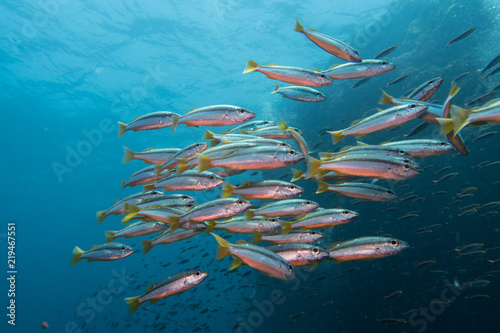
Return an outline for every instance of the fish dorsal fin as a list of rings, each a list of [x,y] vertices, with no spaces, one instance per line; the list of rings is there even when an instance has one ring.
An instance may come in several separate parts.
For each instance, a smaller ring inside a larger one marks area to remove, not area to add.
[[[234,257],[234,260],[232,264],[229,269],[230,270],[236,269],[237,268],[243,265],[243,262],[239,259],[236,257]]]
[[[222,144],[227,144],[232,142],[231,140],[227,138],[223,138],[220,142]]]
[[[241,134],[247,134],[252,133],[250,131],[242,130],[240,130]]]
[[[377,108],[376,107],[377,112],[383,112],[384,110],[385,109]]]
[[[366,146],[369,145],[365,143],[360,141],[356,141],[357,145],[360,146]]]
[[[195,110],[197,109],[195,108],[193,108],[189,110],[186,114],[191,113]]]
[[[331,250],[335,248],[338,244],[343,243],[340,241],[336,241],[338,242],[335,242],[330,245],[329,244],[328,250]]]
[[[239,245],[245,244],[249,244],[247,241],[243,240],[239,240],[235,243]]]
[[[327,69],[330,70],[331,70],[339,66],[340,66],[340,64],[336,64],[331,66]]]
[[[340,150],[340,152],[344,152],[354,147],[352,146],[344,146],[346,147],[342,147]],[[331,153],[334,154],[336,153]]]
[[[487,102],[487,103],[480,107],[481,108],[488,107],[499,102],[500,102],[500,98],[496,98],[498,99],[494,99]]]
[[[147,287],[146,292],[148,292],[154,288],[155,286],[156,288],[157,283],[153,283],[151,284]]]
[[[146,152],[147,152],[155,150],[154,148],[148,148],[143,151]]]
[[[252,181],[246,181],[242,183],[238,186],[241,187],[246,186],[254,182]]]
[[[361,122],[362,119],[360,119],[353,121],[350,125],[350,126],[354,126],[360,122]]]
[[[93,245],[92,248],[91,246],[89,250],[91,250],[97,247],[99,245]]]

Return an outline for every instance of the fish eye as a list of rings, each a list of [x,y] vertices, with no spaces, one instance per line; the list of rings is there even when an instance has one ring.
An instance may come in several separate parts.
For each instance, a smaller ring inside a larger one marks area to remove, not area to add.
[[[120,249],[121,251],[125,251],[126,249],[125,245],[124,247],[123,245]]]
[[[289,155],[294,155],[297,153],[293,150],[290,150],[289,153]]]
[[[319,252],[319,248],[316,247],[312,249],[313,253],[318,253]]]
[[[403,167],[403,169],[407,171],[410,170],[410,165],[408,164],[404,164]]]
[[[441,142],[437,145],[442,147],[446,146],[446,143],[445,142]]]
[[[287,187],[291,190],[297,189],[296,188],[296,187],[292,185],[291,185]]]
[[[406,151],[401,149],[400,151],[399,149],[399,154],[401,155],[405,155],[406,153]]]
[[[388,65],[388,62],[384,61],[380,64],[384,65]]]
[[[285,147],[286,145],[286,143],[279,143],[279,146]]]
[[[214,180],[216,178],[212,175],[210,176],[209,177],[210,180]]]
[[[310,205],[312,203],[310,201],[306,201],[305,203],[306,205]]]
[[[183,196],[180,198],[186,200],[189,199],[189,197],[184,195],[185,196]]]
[[[398,245],[398,241],[396,240],[391,240],[390,243],[392,245]]]
[[[415,104],[410,104],[409,108],[414,108],[418,105]]]
[[[195,274],[196,276],[200,276],[201,274],[201,272],[200,271],[196,271]]]
[[[200,145],[198,142],[195,146],[195,147],[199,147]]]
[[[293,272],[293,267],[290,263],[288,266],[288,270],[291,272]]]
[[[347,210],[345,210],[341,213],[344,215],[348,215],[350,212]]]
[[[268,220],[271,222],[277,222],[277,219],[276,218],[272,218]]]
[[[240,205],[243,205],[244,202],[241,200],[240,199],[237,203]]]
[[[325,78],[326,76],[323,74],[320,75],[321,78]]]
[[[313,231],[309,233],[312,235],[316,235],[318,233],[314,231]]]
[[[390,195],[394,194],[395,193],[389,190],[386,192],[386,193]]]

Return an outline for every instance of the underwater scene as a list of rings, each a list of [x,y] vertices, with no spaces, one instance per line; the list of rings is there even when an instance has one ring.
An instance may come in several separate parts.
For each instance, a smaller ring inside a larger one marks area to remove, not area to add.
[[[484,332],[500,332],[500,92],[500,2],[493,0],[459,1],[455,0],[257,1],[217,0],[198,1],[70,0],[8,1],[1,2],[0,91],[4,121],[2,159],[4,217],[0,237],[3,276],[1,332],[242,332]]]

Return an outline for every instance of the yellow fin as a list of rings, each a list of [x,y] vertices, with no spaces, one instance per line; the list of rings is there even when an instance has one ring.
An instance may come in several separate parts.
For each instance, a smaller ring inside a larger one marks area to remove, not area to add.
[[[316,263],[312,263],[310,266],[310,271],[312,271],[321,263],[319,262],[314,262]]]
[[[141,244],[143,248],[143,253],[144,255],[148,253],[152,248],[153,247],[152,242],[152,240],[141,240]]]
[[[440,132],[442,135],[446,135],[454,130],[454,123],[452,119],[446,118],[436,118],[436,120],[439,124],[441,128]]]
[[[98,221],[98,225],[99,225],[103,222],[106,217],[105,212],[107,211],[103,210],[102,211],[98,211],[96,214],[96,217]]]
[[[75,265],[77,263],[82,259],[81,256],[85,252],[82,250],[77,246],[74,247],[72,254],[71,266]]]
[[[177,158],[176,175],[180,175],[189,168],[188,163],[187,165],[188,159],[186,158]]]
[[[252,209],[248,209],[245,213],[245,220],[248,220],[255,216],[254,211],[256,210]]]
[[[329,160],[333,158],[336,154],[337,153],[325,152],[321,152],[317,154],[319,155],[321,161]]]
[[[360,141],[357,141],[357,145],[360,146],[366,146],[369,145],[365,143]]]
[[[198,172],[202,172],[212,168],[212,162],[213,158],[206,156],[202,154],[198,154],[198,161],[199,159],[198,168]]]
[[[213,137],[214,133],[209,130],[206,130],[206,131],[203,137],[201,138],[204,140],[209,140],[213,139]]]
[[[293,168],[292,167],[292,172],[293,178],[292,176],[291,182],[293,182],[295,181],[303,178],[304,172],[300,170]]]
[[[319,160],[312,157],[309,157],[308,160],[308,170],[306,174],[306,178],[310,178],[317,174],[320,170],[321,165],[322,167],[323,162]]]
[[[250,59],[249,58],[246,69],[243,72],[243,74],[251,72],[256,71],[256,70],[259,65],[259,64],[254,61]]]
[[[127,131],[126,128],[127,124],[120,122],[118,122],[119,132],[118,137],[120,137]]]
[[[451,117],[453,120],[453,126],[454,136],[458,134],[462,128],[469,124],[469,117],[473,110],[461,108],[457,106],[452,105],[451,108]]]
[[[230,271],[239,267],[243,265],[243,262],[238,258],[234,256],[233,255],[234,259],[234,260],[232,264],[229,269],[229,271]]]
[[[296,24],[294,30],[298,32],[302,32],[302,33],[304,32],[304,28],[299,21],[297,17],[295,17],[296,19]]]
[[[335,242],[329,245],[328,249],[329,251],[335,248],[338,244],[343,243],[340,241],[336,241],[338,242]]]
[[[117,231],[105,231],[105,242],[108,243],[114,240],[115,238],[115,233],[116,235]]]
[[[243,240],[239,240],[235,243],[239,245],[245,244],[249,244],[247,241]]]
[[[383,105],[387,104],[396,105],[393,101],[393,97],[388,94],[383,90],[382,91],[382,95],[379,101],[379,104],[383,104]]]
[[[289,128],[285,122],[284,121],[280,119],[279,121],[279,125],[278,126],[280,131],[284,131],[289,130]]]
[[[273,92],[271,92],[271,94],[276,93],[277,93],[278,89],[280,88],[278,84],[275,84],[275,88]]]
[[[122,163],[126,163],[135,159],[134,155],[135,153],[135,152],[128,148],[124,146],[123,147],[123,154],[124,152]]]
[[[226,198],[232,195],[233,195],[233,189],[234,189],[237,187],[225,182],[222,189],[222,198]]]
[[[124,299],[125,301],[129,306],[129,310],[131,315],[138,309],[141,304],[139,301],[140,296],[136,296],[134,297],[129,297]]]
[[[155,286],[156,288],[157,283],[153,283],[149,285],[146,289],[146,293],[153,289]]]
[[[316,194],[322,193],[329,190],[329,186],[331,185],[321,180],[318,180],[318,188],[316,192]]]
[[[214,231],[217,224],[217,221],[205,221],[205,222],[207,226],[206,231],[205,229],[205,234],[212,233],[210,232]]]
[[[179,216],[170,216],[169,219],[169,223],[171,227],[171,228],[170,232],[172,233],[179,228],[180,225],[179,220]]]
[[[253,233],[252,243],[255,244],[256,244],[262,241],[262,236],[263,234],[259,232],[255,231]]]
[[[223,258],[229,255],[229,248],[232,244],[223,238],[213,233],[210,234],[215,238],[219,245],[217,249],[216,259],[218,260]]]
[[[292,229],[293,222],[285,221],[287,222],[283,222],[282,230],[284,235],[287,235]]]
[[[252,132],[245,130],[240,130],[240,133],[243,134],[249,134]]]
[[[173,115],[172,118],[172,134],[173,134],[178,124],[178,122],[179,116],[177,115]]]
[[[338,130],[340,131],[328,131],[328,133],[330,133],[332,137],[332,140],[334,144],[338,142],[344,138],[345,137],[342,130]]]

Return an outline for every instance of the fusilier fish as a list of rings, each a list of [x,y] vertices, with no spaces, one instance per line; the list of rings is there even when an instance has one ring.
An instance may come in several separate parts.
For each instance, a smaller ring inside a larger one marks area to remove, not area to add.
[[[389,142],[383,143],[380,145],[388,147],[392,147],[404,150],[412,156],[416,158],[434,156],[442,155],[453,151],[453,147],[449,144],[445,142],[439,140],[423,139],[416,139],[412,140],[408,140]]]
[[[337,193],[341,195],[355,198],[363,200],[376,201],[390,201],[398,199],[398,196],[392,191],[384,187],[368,183],[358,183],[350,182],[333,184],[329,184],[323,181],[318,180],[318,189],[316,193],[322,193],[326,191],[332,191]]]
[[[414,90],[414,91],[407,96],[408,99],[420,101],[428,101],[432,96],[439,88],[444,80],[440,77],[436,77],[438,78],[435,78],[425,82]]]
[[[216,258],[219,260],[229,255],[235,257],[234,261],[229,270],[231,270],[245,264],[259,271],[263,274],[271,277],[286,280],[291,280],[295,278],[293,266],[280,256],[277,254],[265,248],[242,241],[238,241],[236,244],[232,244],[216,234],[212,233],[219,245]]]
[[[168,225],[166,224],[154,221],[138,221],[140,222],[135,222],[128,225],[122,229],[118,231],[105,231],[105,235],[106,243],[112,242],[115,238],[123,237],[127,238],[146,235],[160,231],[168,227]]]
[[[206,222],[208,226],[206,233],[210,232],[214,230],[224,230],[227,232],[241,233],[266,232],[270,232],[275,231],[280,228],[283,222],[275,218],[267,218],[255,217],[247,221],[244,217],[235,217],[228,220],[221,222],[210,221]]]
[[[193,170],[189,170],[179,175],[174,174],[158,180],[149,188],[159,189],[158,188],[164,189],[167,191],[197,191],[206,190],[217,187],[224,182],[223,178],[211,172],[207,171],[201,172],[199,173]]]
[[[451,44],[461,40],[465,38],[471,34],[471,33],[475,31],[476,27],[473,27],[464,32],[452,40],[446,43],[447,47],[448,48],[449,48]]]
[[[262,128],[270,126],[274,126],[276,125],[274,121],[270,121],[266,120],[264,121],[260,120],[258,121],[252,121],[246,122],[240,125],[233,127],[225,132],[224,133],[224,134],[229,133],[235,133],[243,129],[245,130],[252,131]]]
[[[170,230],[165,230],[160,233],[155,239],[149,240],[141,240],[141,244],[143,248],[143,255],[147,254],[154,246],[161,244],[168,244],[179,241],[194,237],[201,233],[206,229],[206,224],[204,228],[200,228],[197,230],[178,229],[171,233]]]
[[[346,63],[347,64],[334,65],[322,72],[332,79],[334,80],[343,79],[360,79],[380,75],[388,72],[396,68],[396,65],[383,60],[363,60],[362,62]]]
[[[134,160],[141,160],[148,164],[162,164],[166,162],[169,158],[180,150],[179,148],[150,149],[147,149],[142,152],[135,152],[128,148],[123,145],[124,154],[123,158],[122,163],[125,163]]]
[[[322,93],[309,87],[297,86],[291,86],[281,87],[277,84],[275,84],[275,90],[271,93],[278,93],[287,98],[294,100],[306,102],[317,102],[324,101],[327,97]]]
[[[207,143],[203,142],[197,142],[199,143],[194,143],[187,146],[183,148],[178,152],[176,154],[172,155],[170,159],[162,165],[157,167],[157,174],[162,170],[168,169],[170,170],[176,167],[178,162],[178,158],[183,158],[188,159],[196,156],[197,154],[202,152],[208,148]]]
[[[74,265],[83,259],[87,259],[87,262],[98,261],[110,261],[122,259],[131,255],[134,251],[131,247],[124,244],[118,243],[107,243],[105,244],[92,246],[89,250],[85,251],[81,250],[77,245],[73,250],[71,265]]]
[[[279,255],[287,261],[294,266],[299,266],[313,264],[318,263],[328,258],[329,258],[329,252],[326,250],[318,246],[309,244],[302,244],[284,243],[286,244],[272,245],[265,248]]]
[[[405,74],[386,84],[386,86],[390,86],[401,82],[405,80],[409,77],[409,74]]]
[[[361,62],[362,60],[358,52],[354,49],[345,43],[341,41],[331,37],[318,32],[316,30],[308,28],[304,28],[301,24],[297,18],[296,21],[295,31],[302,33],[314,43],[327,52],[337,57],[346,61],[355,62]]]
[[[134,118],[131,123],[127,124],[118,121],[119,129],[119,138],[126,132],[130,130],[136,132],[136,131],[153,130],[172,126],[174,116],[180,116],[176,113],[165,111],[158,111],[139,116]]]
[[[289,83],[295,85],[313,87],[321,87],[333,84],[333,80],[329,78],[324,74],[319,71],[296,67],[273,65],[275,64],[264,66],[260,65],[253,60],[249,60],[247,66],[243,74],[257,71],[265,74],[267,78],[273,79]]]
[[[283,233],[285,234],[289,233],[292,229],[300,229],[304,230],[313,228],[332,227],[338,225],[347,223],[357,218],[359,213],[344,209],[331,208],[333,209],[326,209],[320,210],[310,213],[308,213],[295,222],[284,222],[283,229]]]
[[[203,282],[208,276],[208,272],[197,270],[189,270],[187,271],[175,274],[159,282],[152,284],[148,287],[143,295],[125,298],[126,302],[129,306],[130,313],[133,314],[142,303],[149,301],[153,304],[164,298],[187,291]]]
[[[321,240],[324,236],[320,233],[316,231],[312,230],[313,231],[297,231],[291,232],[285,235],[281,234],[282,233],[276,234],[263,235],[262,233],[256,232],[253,233],[253,242],[254,244],[258,243],[262,241],[268,241],[275,244],[292,243],[313,243]]]
[[[170,170],[165,170],[157,174],[155,166],[149,166],[139,170],[135,172],[127,179],[121,181],[122,187],[122,191],[126,187],[132,187],[156,181],[171,174]]]
[[[409,247],[408,243],[394,238],[378,237],[361,237],[352,240],[337,242],[332,244],[328,249],[330,254],[330,258],[336,263],[355,260],[370,260],[394,255],[399,253]]]
[[[276,180],[262,180],[258,181],[248,181],[243,183],[237,187],[226,182],[223,187],[223,198],[233,195],[238,195],[245,199],[258,199],[265,200],[288,199],[301,195],[303,192],[303,188],[294,184],[288,182]]]
[[[318,203],[309,200],[303,199],[287,199],[274,202],[268,203],[258,208],[254,209],[249,209],[245,215],[247,219],[249,219],[255,216],[273,217],[288,216],[300,215],[308,213],[314,210],[319,207]]]

